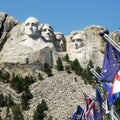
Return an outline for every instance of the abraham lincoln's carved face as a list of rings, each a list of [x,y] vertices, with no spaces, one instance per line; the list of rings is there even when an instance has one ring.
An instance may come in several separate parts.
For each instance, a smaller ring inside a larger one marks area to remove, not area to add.
[[[75,34],[77,35],[74,35],[72,39],[71,38],[74,48],[77,49],[78,49],[84,46],[83,40],[84,41],[83,37],[79,34]]]

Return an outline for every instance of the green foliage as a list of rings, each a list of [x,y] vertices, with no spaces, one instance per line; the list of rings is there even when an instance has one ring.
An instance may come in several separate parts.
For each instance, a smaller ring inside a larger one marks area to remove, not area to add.
[[[22,108],[23,110],[27,110],[29,107],[29,100],[33,98],[33,96],[30,91],[29,88],[29,86],[25,86],[24,89],[24,90],[21,97],[21,102]]]
[[[56,68],[58,71],[63,71],[64,69],[64,67],[62,61],[60,57],[59,56],[56,62],[57,63]]]
[[[85,84],[89,84],[93,86],[95,89],[97,82],[98,84],[98,81],[96,77],[91,73],[90,69],[95,67],[94,66],[94,65],[92,61],[90,60],[86,68],[84,69],[83,70],[83,74],[81,76],[84,81]],[[98,67],[96,67],[96,71],[97,70],[100,72],[101,69]]]
[[[115,110],[120,118],[120,99],[117,99],[115,102]]]
[[[11,96],[11,94],[9,94],[7,100],[7,106],[11,107],[12,106],[15,104]]]
[[[0,114],[0,120],[3,120],[1,116]]]
[[[10,83],[12,88],[14,88],[17,92],[18,93],[22,92],[24,88],[24,85],[22,79],[21,81],[22,77],[20,77],[17,75],[14,77],[13,78]]]
[[[0,107],[2,107],[6,106],[5,99],[2,93],[0,95]]]
[[[33,76],[25,76],[25,78],[21,78],[22,81],[24,81],[24,86],[28,86],[35,82],[35,78],[34,80]]]
[[[10,78],[10,73],[8,72],[3,72],[1,69],[0,71],[0,78],[1,82],[6,83],[8,83]]]
[[[76,59],[72,62],[71,63],[71,68],[75,73],[77,75],[82,75],[83,71],[83,69],[78,60]]]
[[[52,70],[48,63],[45,63],[44,66],[44,71],[48,76],[49,77],[53,75],[52,72]]]
[[[70,65],[65,65],[65,70],[67,73],[71,73],[71,69]]]
[[[36,81],[35,80],[33,77],[34,76],[25,76],[25,78],[22,77],[18,75],[15,76],[13,73],[13,77],[11,81],[10,82],[11,87],[16,90],[17,94],[18,93],[24,92],[22,91],[24,90],[26,86],[29,86]]]
[[[41,73],[38,74],[38,79],[42,81],[43,79],[44,81],[44,79]]]
[[[13,101],[10,93],[8,96],[4,96],[1,92],[0,97],[0,107],[10,106],[8,107],[10,107],[14,105],[14,101]]]
[[[94,66],[92,60],[90,60],[87,66],[87,70],[90,70],[90,68],[94,68]]]
[[[29,105],[29,101],[24,93],[22,93],[21,100],[22,110],[27,110]]]
[[[43,120],[46,115],[44,111],[47,111],[48,109],[47,105],[44,99],[43,99],[41,104],[38,104],[36,110],[33,115],[33,120]]]
[[[16,105],[12,108],[13,120],[23,120],[23,116],[19,105]]]
[[[5,120],[12,120],[12,115],[10,114],[10,110],[8,106],[6,109],[6,115],[4,119]]]
[[[69,58],[68,54],[66,54],[65,59],[66,62],[69,62],[70,61]]]

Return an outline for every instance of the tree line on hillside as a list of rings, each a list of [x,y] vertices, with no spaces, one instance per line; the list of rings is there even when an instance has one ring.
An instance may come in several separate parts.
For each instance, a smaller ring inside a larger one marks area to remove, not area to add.
[[[6,118],[3,120],[21,120],[25,119],[23,117],[22,111],[30,109],[29,108],[30,103],[29,102],[33,97],[29,88],[29,87],[32,83],[36,82],[37,79],[41,81],[44,80],[44,76],[39,71],[37,78],[36,78],[32,76],[27,76],[23,77],[19,75],[15,75],[13,72],[12,76],[8,73],[10,72],[3,72],[1,69],[0,72],[0,82],[10,84],[11,89],[12,87],[19,95],[21,92],[21,103],[19,104],[15,104],[12,98],[12,96],[10,93],[8,96],[4,96],[1,92],[0,97],[0,107],[6,107]],[[98,81],[96,77],[91,73],[90,68],[93,68],[97,71],[95,72],[101,73],[101,69],[99,66],[95,67],[94,66],[93,62],[90,60],[86,68],[83,68],[80,64],[78,60],[76,58],[74,61],[70,61],[69,58],[68,54],[66,54],[66,56],[64,58],[64,63],[66,64],[63,64],[63,60],[59,57],[58,57],[55,68],[58,72],[61,71],[65,71],[69,74],[72,74],[73,72],[77,75],[81,77],[84,81],[85,84],[89,84],[93,86],[94,89],[98,83]],[[33,114],[33,120],[43,120],[46,116],[46,112],[48,109],[46,101],[43,98],[42,102],[37,105],[36,109]],[[49,77],[53,76],[52,69],[52,67],[47,63],[45,63],[44,66],[44,70],[43,70],[47,75]],[[120,115],[120,101],[118,100],[115,104],[117,113]],[[52,116],[49,116],[48,120],[52,120]],[[0,117],[0,120],[2,120],[2,117]],[[77,82],[77,79],[74,80]],[[10,111],[11,109],[12,113]]]

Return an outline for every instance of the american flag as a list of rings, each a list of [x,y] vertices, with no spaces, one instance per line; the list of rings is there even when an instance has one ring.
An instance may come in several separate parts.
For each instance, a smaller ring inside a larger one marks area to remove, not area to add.
[[[85,101],[86,105],[86,108],[84,114],[84,119],[82,120],[88,120],[88,119],[90,115],[93,111],[93,109],[95,106],[95,101],[85,93],[84,94]]]

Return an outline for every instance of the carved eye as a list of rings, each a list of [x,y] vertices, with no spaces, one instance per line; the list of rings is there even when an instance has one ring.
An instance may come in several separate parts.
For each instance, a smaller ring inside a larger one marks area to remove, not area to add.
[[[41,30],[44,32],[45,32],[48,30],[46,29]]]
[[[25,26],[29,26],[30,24],[31,23],[26,23]]]
[[[72,42],[75,42],[75,39],[72,39]]]
[[[35,27],[38,25],[35,23],[30,24]]]

